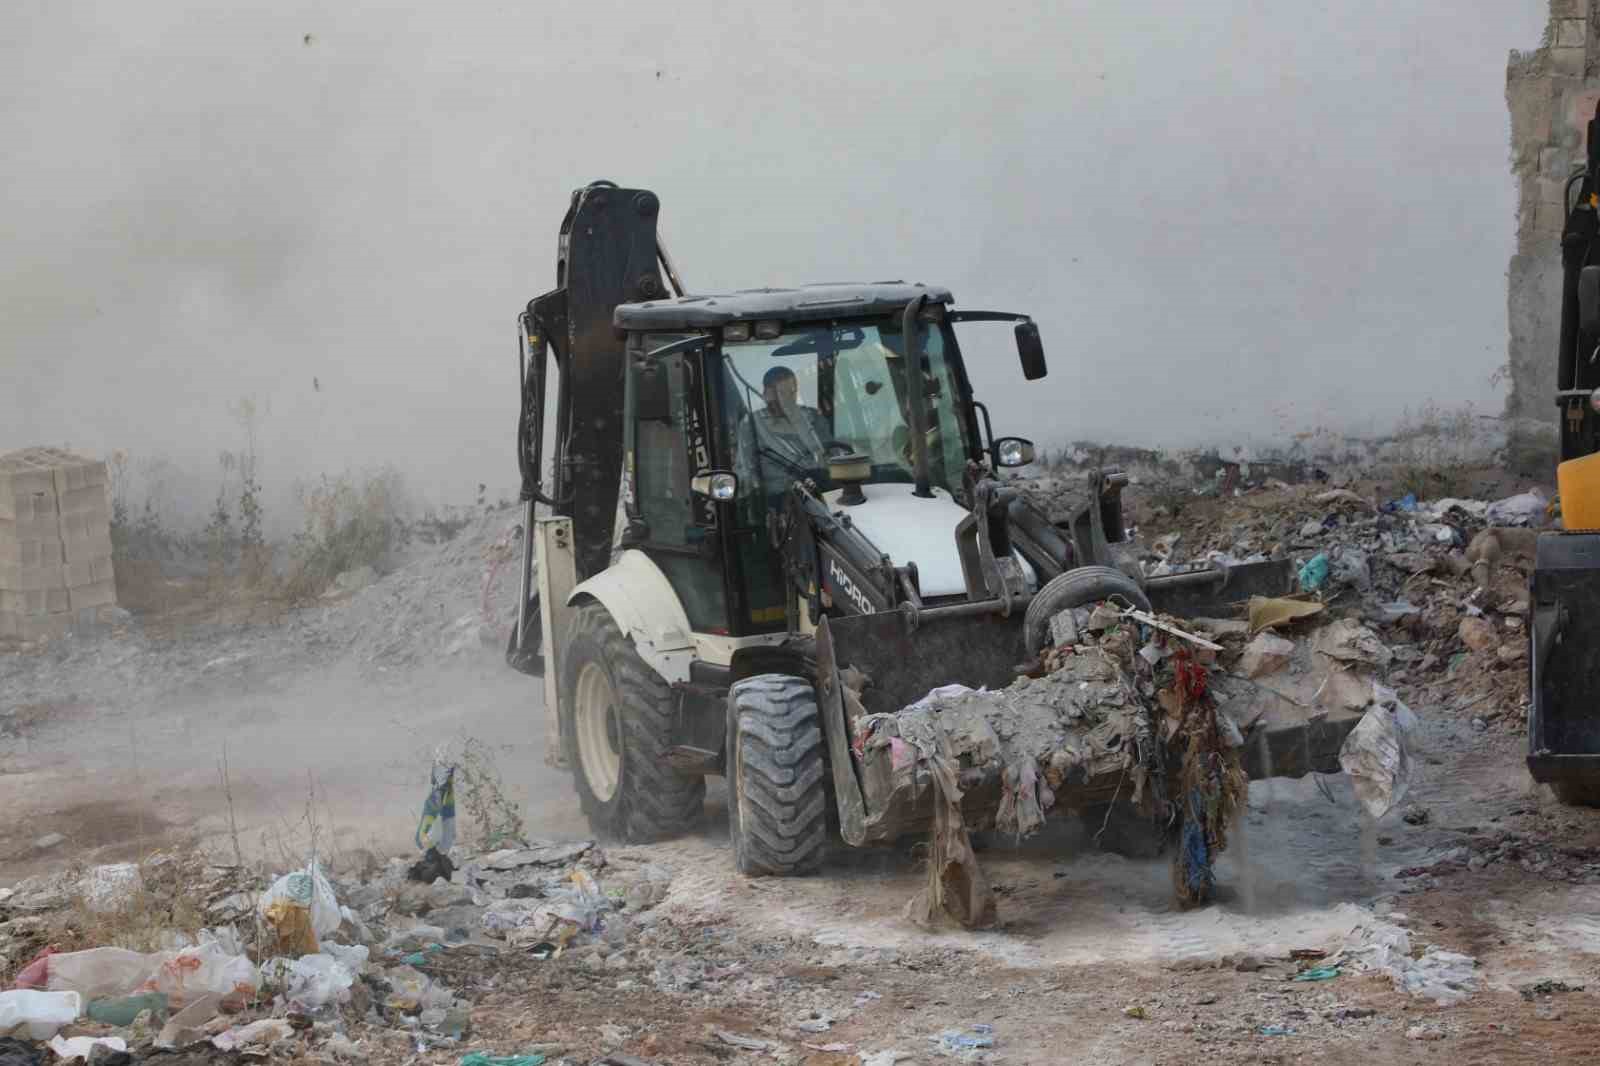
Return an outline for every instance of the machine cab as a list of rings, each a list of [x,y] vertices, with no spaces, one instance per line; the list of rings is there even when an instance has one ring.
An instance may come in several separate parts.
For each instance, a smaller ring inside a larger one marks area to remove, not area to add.
[[[931,538],[954,560],[953,524],[965,516],[961,490],[968,462],[988,455],[998,465],[1015,465],[1022,453],[981,438],[977,412],[952,326],[949,291],[921,286],[890,284],[771,290],[620,305],[614,323],[626,332],[624,449],[615,547],[639,549],[651,557],[673,586],[695,631],[739,637],[784,631],[790,625],[787,583],[772,531],[793,484],[807,481],[824,500],[874,527],[868,535],[885,553],[899,556]],[[919,425],[926,447],[913,446]],[[919,479],[919,450],[927,467]],[[920,381],[923,409],[915,408]]]

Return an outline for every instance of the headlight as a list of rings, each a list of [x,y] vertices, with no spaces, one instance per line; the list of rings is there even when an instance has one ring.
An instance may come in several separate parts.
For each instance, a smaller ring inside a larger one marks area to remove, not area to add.
[[[691,484],[692,491],[700,495],[705,496],[717,502],[728,502],[736,499],[738,488],[738,480],[735,474],[724,472],[714,472],[693,478]]]
[[[1592,410],[1600,413],[1600,388],[1596,388],[1591,394],[1589,400],[1589,404]]]

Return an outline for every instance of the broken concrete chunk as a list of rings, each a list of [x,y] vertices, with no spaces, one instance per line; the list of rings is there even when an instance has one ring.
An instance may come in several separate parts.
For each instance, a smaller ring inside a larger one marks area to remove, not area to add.
[[[1108,603],[1102,603],[1097,605],[1091,613],[1087,625],[1087,629],[1092,632],[1101,632],[1112,628],[1119,624],[1122,619],[1121,612]]]
[[[1364,663],[1386,669],[1393,659],[1392,652],[1373,631],[1353,619],[1343,619],[1322,627],[1313,638],[1313,650],[1331,659],[1345,663]]]
[[[1264,631],[1249,642],[1239,660],[1238,669],[1243,676],[1254,679],[1276,672],[1286,667],[1291,660],[1295,650],[1294,642]]]
[[[1077,623],[1073,611],[1069,609],[1057,613],[1050,621],[1050,633],[1052,646],[1061,647],[1078,643],[1079,636]]]
[[[1458,636],[1465,645],[1474,652],[1488,651],[1498,645],[1498,638],[1491,623],[1480,617],[1467,616],[1462,619],[1458,628]]]
[[[1373,688],[1371,678],[1349,670],[1337,669],[1330,672],[1317,691],[1315,704],[1326,709],[1355,711],[1365,708],[1372,700]]]

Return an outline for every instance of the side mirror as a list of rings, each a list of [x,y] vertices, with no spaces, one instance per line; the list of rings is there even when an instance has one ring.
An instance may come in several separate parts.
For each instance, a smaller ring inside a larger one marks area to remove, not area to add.
[[[1031,321],[1017,323],[1014,329],[1019,357],[1025,379],[1031,381],[1043,378],[1047,373],[1047,366],[1037,325]]]
[[[691,478],[691,491],[697,496],[718,503],[732,502],[738,494],[738,479],[735,474],[723,471],[707,471]]]
[[[993,441],[993,456],[996,467],[1009,468],[1021,467],[1033,463],[1036,457],[1033,443],[1023,438],[1005,437]]]
[[[1581,333],[1591,336],[1600,332],[1600,266],[1584,266],[1580,272],[1578,285],[1579,327]]]

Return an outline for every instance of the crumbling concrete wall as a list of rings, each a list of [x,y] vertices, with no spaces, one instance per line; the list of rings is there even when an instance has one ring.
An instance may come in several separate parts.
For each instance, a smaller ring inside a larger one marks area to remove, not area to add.
[[[1584,133],[1600,95],[1600,0],[1550,0],[1550,18],[1542,45],[1532,52],[1512,52],[1508,63],[1506,93],[1511,122],[1511,164],[1519,188],[1516,248],[1508,269],[1508,303],[1510,388],[1507,404],[1512,465],[1530,473],[1549,470],[1557,458],[1557,420],[1553,397],[1559,326],[1561,275],[1559,240],[1565,217],[1564,191],[1568,177],[1584,164]]]

